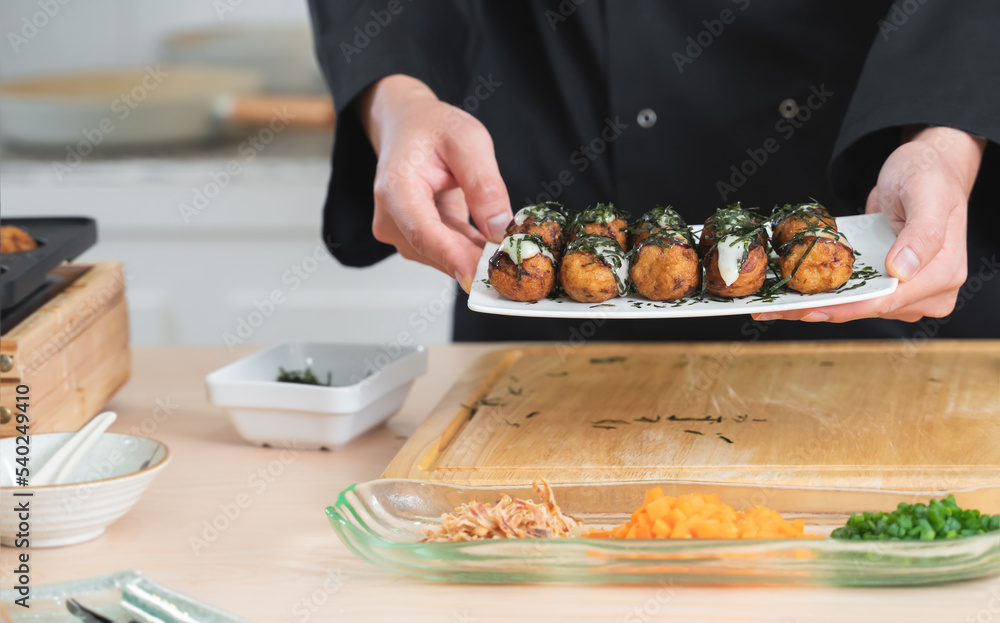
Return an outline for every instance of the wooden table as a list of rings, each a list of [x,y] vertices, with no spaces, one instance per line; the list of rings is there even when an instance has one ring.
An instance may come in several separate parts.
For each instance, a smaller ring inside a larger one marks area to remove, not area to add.
[[[250,351],[215,348],[163,348],[134,350],[133,378],[108,406],[120,415],[111,431],[138,431],[168,444],[174,458],[131,512],[110,527],[99,539],[73,547],[32,550],[33,586],[84,578],[127,569],[139,570],[160,583],[253,621],[431,621],[447,623],[501,621],[723,621],[798,622],[859,620],[1000,623],[1000,577],[919,588],[743,588],[636,585],[479,585],[432,582],[383,571],[358,559],[339,542],[322,512],[347,485],[376,478],[461,371],[491,346],[453,345],[431,348],[429,373],[418,381],[401,411],[389,422],[334,453],[257,448],[242,441],[221,411],[207,403],[203,376]],[[10,587],[15,552],[6,547],[0,556],[3,586]],[[205,529],[212,522],[229,526],[216,533]]]

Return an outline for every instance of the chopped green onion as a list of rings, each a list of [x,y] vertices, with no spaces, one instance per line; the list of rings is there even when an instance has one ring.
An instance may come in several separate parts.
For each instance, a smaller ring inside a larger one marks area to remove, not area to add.
[[[839,539],[864,540],[925,540],[950,539],[1000,531],[1000,514],[990,515],[975,509],[960,509],[952,494],[940,500],[933,499],[927,504],[899,504],[896,510],[890,513],[885,512],[852,514],[844,526],[834,530],[830,536]]]

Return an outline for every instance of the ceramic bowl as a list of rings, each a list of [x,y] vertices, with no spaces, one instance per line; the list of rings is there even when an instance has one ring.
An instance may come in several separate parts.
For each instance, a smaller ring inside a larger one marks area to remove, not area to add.
[[[96,538],[111,524],[130,510],[154,478],[170,461],[169,449],[157,440],[124,434],[104,433],[70,474],[67,485],[29,486],[21,486],[16,486],[17,470],[23,467],[16,460],[25,455],[17,453],[17,437],[0,439],[0,489],[3,499],[0,515],[0,542],[5,546],[17,546],[17,540],[26,539],[29,547],[52,547],[76,544]],[[74,433],[31,434],[27,455],[29,472],[36,472]],[[16,508],[22,501],[28,504],[27,518],[20,517]]]
[[[416,378],[426,372],[427,352],[423,346],[393,346],[307,342],[292,342],[278,345],[235,362],[208,375],[206,379],[210,401],[224,409],[242,437],[253,443],[270,446],[293,444],[298,448],[330,449],[343,444],[384,421],[400,408]],[[303,371],[308,367],[323,384],[330,380],[330,386],[277,382],[279,369]]]

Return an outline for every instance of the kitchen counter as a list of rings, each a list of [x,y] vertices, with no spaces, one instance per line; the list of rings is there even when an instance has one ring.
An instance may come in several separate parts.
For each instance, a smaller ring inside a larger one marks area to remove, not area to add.
[[[435,582],[387,572],[358,559],[339,542],[323,512],[341,490],[354,483],[376,478],[457,377],[475,358],[496,345],[449,345],[430,348],[429,373],[418,380],[402,409],[391,421],[333,452],[254,447],[241,440],[223,412],[207,403],[203,376],[250,351],[219,348],[154,348],[134,350],[133,378],[107,407],[120,415],[111,432],[131,432],[157,438],[169,446],[173,458],[132,511],[97,539],[74,547],[32,550],[32,587],[135,568],[159,583],[253,621],[270,622],[319,620],[476,622],[499,621],[799,621],[905,620],[935,622],[1000,621],[1000,577],[915,588],[795,588],[632,585],[478,585]],[[10,587],[16,552],[7,547],[0,555],[0,573],[5,587]]]

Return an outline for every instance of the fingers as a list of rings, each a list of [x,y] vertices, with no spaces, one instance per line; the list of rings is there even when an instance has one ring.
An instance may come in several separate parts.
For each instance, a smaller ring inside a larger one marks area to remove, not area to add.
[[[878,213],[882,213],[881,205],[879,201],[879,187],[876,185],[870,192],[866,200],[866,208],[865,210],[867,214]]]
[[[923,267],[927,266],[941,250],[945,240],[950,212],[956,207],[956,198],[949,192],[946,184],[936,176],[923,176],[913,179],[897,192],[893,193],[890,202],[897,201],[902,205],[899,214],[905,214],[905,224],[888,254],[885,267],[888,273],[904,282],[911,281]],[[879,191],[879,198],[884,197],[886,193]],[[883,212],[887,203],[882,202]]]
[[[388,189],[384,183],[375,187],[375,216],[373,220],[373,233],[378,240],[395,246],[403,257],[432,266],[454,277],[468,293],[470,288],[482,247],[461,232],[451,228],[443,222],[435,203],[433,190],[422,181],[412,178],[393,184]]]
[[[464,121],[461,127],[443,143],[441,155],[464,194],[469,211],[476,225],[486,238],[493,242],[501,242],[506,228],[513,216],[508,193],[497,164],[492,140],[486,128],[474,120]]]
[[[884,298],[830,306],[775,312],[769,312],[751,315],[757,321],[782,320],[798,320],[808,322],[827,322],[840,323],[858,319],[882,317],[890,311]]]
[[[479,230],[469,222],[469,211],[462,190],[458,187],[438,193],[435,199],[442,220],[446,225],[470,239],[481,249],[487,244],[487,240]]]

